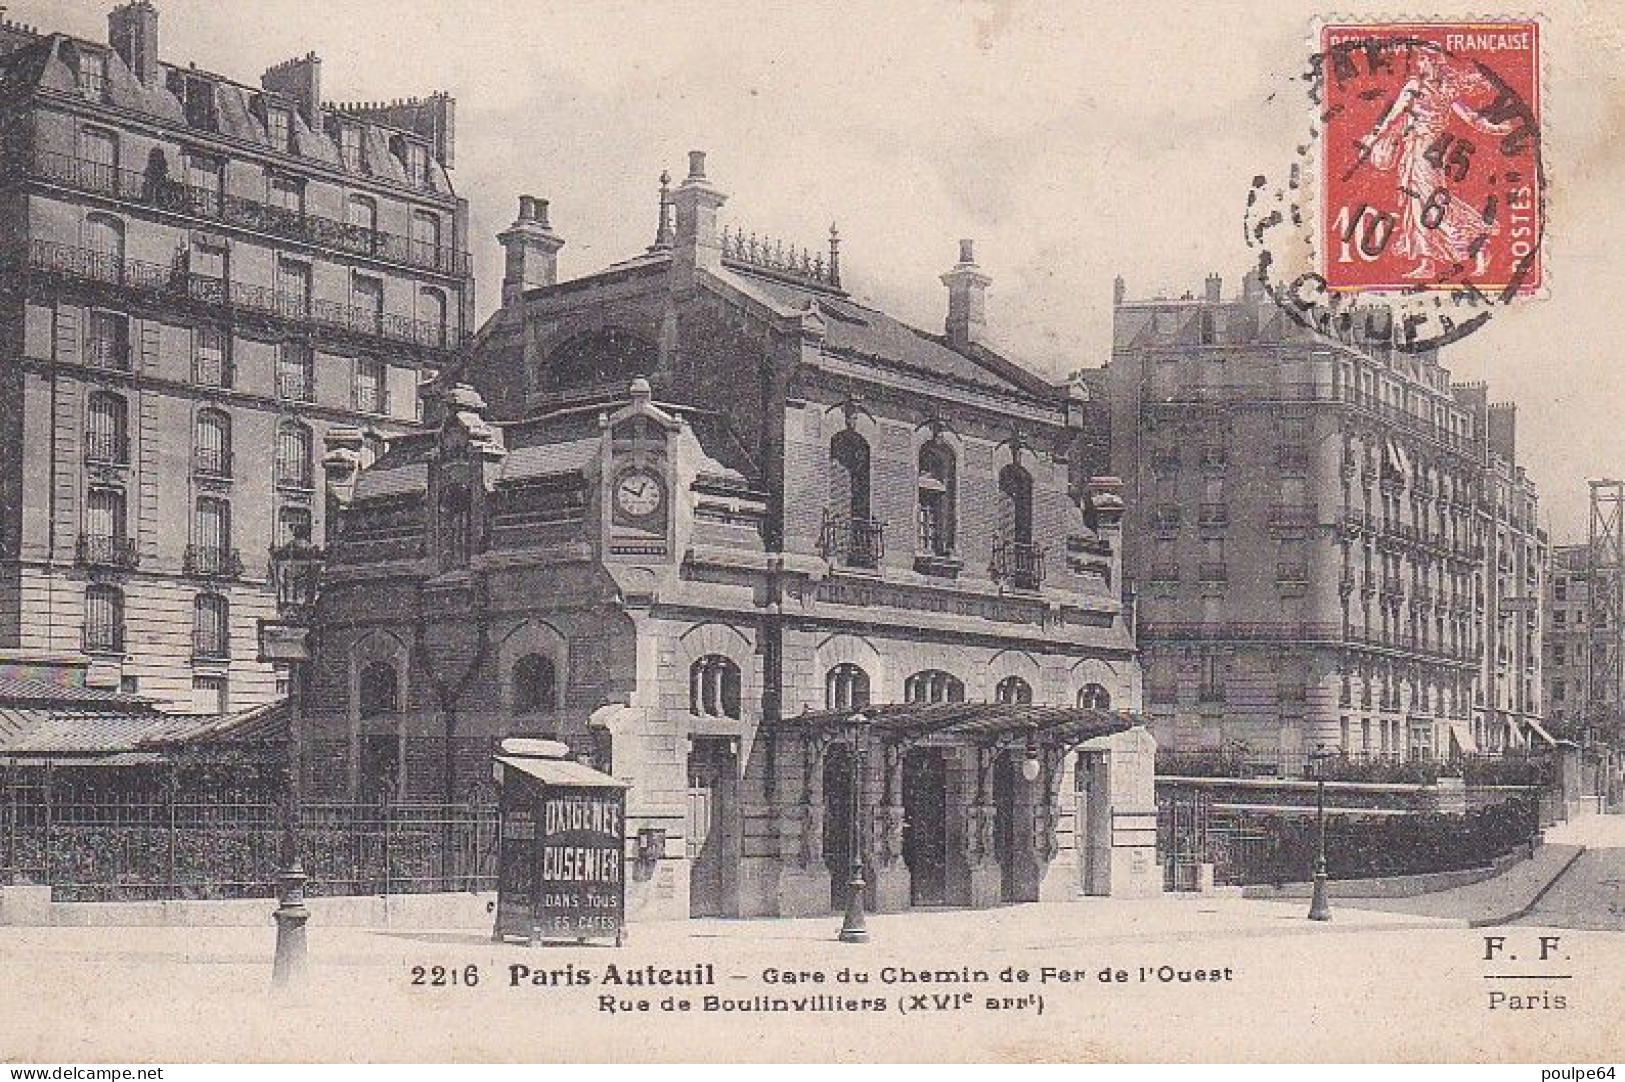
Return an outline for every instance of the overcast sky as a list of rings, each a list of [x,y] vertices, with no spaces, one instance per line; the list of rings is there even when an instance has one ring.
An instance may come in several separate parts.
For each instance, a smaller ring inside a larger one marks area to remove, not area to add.
[[[1312,7],[1282,0],[1106,4],[745,3],[735,4],[384,0],[159,0],[161,58],[200,66],[252,84],[268,65],[313,49],[321,56],[328,101],[383,99],[446,89],[457,97],[457,187],[471,202],[482,319],[498,299],[502,264],[493,235],[512,220],[520,192],[550,199],[554,226],[567,240],[560,273],[575,276],[639,251],[653,239],[658,173],[683,175],[687,149],[707,149],[712,180],[730,195],[724,219],[813,248],[840,222],[846,285],[861,297],[925,328],[940,329],[946,296],[936,277],[954,262],[957,237],[975,237],[979,262],[994,280],[988,311],[994,340],[1020,360],[1053,376],[1108,359],[1112,276],[1125,276],[1131,297],[1199,290],[1206,273],[1220,271],[1230,292],[1249,262],[1240,223],[1251,177],[1283,172],[1310,119],[1296,76],[1306,65]],[[1489,380],[1493,397],[1519,403],[1519,455],[1537,481],[1556,540],[1584,537],[1587,477],[1625,475],[1625,250],[1621,249],[1625,175],[1625,4],[1542,0],[1549,296],[1506,311],[1444,356],[1457,380]],[[10,18],[105,41],[107,0],[11,0]],[[1393,13],[1396,4],[1337,0],[1338,14]],[[1433,8],[1483,14],[1488,4]]]

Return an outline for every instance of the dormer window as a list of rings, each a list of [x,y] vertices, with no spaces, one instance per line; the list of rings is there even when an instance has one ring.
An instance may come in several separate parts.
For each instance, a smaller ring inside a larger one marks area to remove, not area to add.
[[[271,105],[267,110],[267,129],[270,142],[275,149],[290,152],[294,151],[292,111],[288,109]]]
[[[342,122],[338,127],[338,140],[342,160],[346,168],[356,172],[363,171],[362,132],[359,126]]]
[[[105,54],[87,50],[81,50],[78,55],[77,72],[79,89],[85,98],[98,102],[104,101],[106,93],[107,62]]]
[[[427,150],[423,145],[409,141],[405,145],[405,161],[409,182],[422,186],[427,186],[428,180],[428,155]]]
[[[206,131],[218,131],[214,86],[209,80],[177,73],[172,78],[170,88],[181,100],[186,121],[191,127]]]

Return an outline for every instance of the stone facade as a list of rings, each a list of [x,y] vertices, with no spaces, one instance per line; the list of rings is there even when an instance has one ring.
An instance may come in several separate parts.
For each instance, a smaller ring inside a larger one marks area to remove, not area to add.
[[[1240,297],[1224,297],[1219,276],[1211,276],[1201,297],[1129,301],[1118,281],[1113,361],[1096,379],[1110,390],[1113,471],[1126,479],[1125,582],[1135,601],[1148,704],[1160,746],[1183,748],[1240,748],[1297,769],[1320,747],[1362,757],[1427,758],[1521,746],[1538,724],[1539,612],[1527,600],[1541,589],[1546,539],[1537,527],[1534,485],[1514,461],[1512,407],[1487,404],[1483,385],[1454,385],[1434,354],[1397,352],[1376,315],[1355,322],[1346,341],[1330,341],[1296,325],[1249,281]]]
[[[334,486],[346,508],[329,566],[314,675],[310,784],[319,792],[460,796],[487,776],[491,741],[505,734],[551,735],[629,784],[632,916],[828,912],[844,887],[854,740],[812,718],[913,703],[992,704],[993,726],[980,741],[941,731],[893,739],[877,717],[860,776],[872,901],[881,908],[1158,889],[1150,737],[1125,713],[1139,706],[1140,672],[1118,592],[1121,498],[1102,461],[1079,461],[1106,416],[1082,389],[1049,384],[985,345],[984,277],[967,241],[949,274],[946,334],[917,331],[854,299],[844,288],[838,235],[818,257],[759,242],[716,221],[723,199],[696,154],[681,186],[661,189],[655,242],[646,253],[580,279],[557,281],[558,237],[542,201],[527,196],[508,231],[504,307],[481,332],[464,386],[447,391],[441,431],[398,439],[381,461]],[[1098,728],[1044,729],[1022,710]]]
[[[0,222],[0,649],[87,656],[91,685],[136,691],[172,708],[215,711],[265,704],[284,692],[277,673],[257,661],[256,619],[272,615],[265,555],[300,524],[324,536],[318,462],[328,433],[347,431],[368,456],[419,421],[419,381],[444,367],[463,338],[473,299],[466,251],[466,206],[451,186],[453,102],[447,96],[383,105],[332,106],[321,99],[320,62],[313,54],[276,66],[254,87],[159,58],[157,8],[137,0],[110,13],[108,45],[6,23],[0,30]]]

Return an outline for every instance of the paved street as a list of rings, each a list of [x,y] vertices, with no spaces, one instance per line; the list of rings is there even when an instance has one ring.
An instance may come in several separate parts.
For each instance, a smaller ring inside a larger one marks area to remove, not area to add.
[[[1579,819],[1548,832],[1548,837],[1585,844],[1586,849],[1567,872],[1557,880],[1520,924],[1581,929],[1625,930],[1625,816],[1601,815]]]
[[[637,927],[626,949],[495,945],[483,928],[389,932],[313,927],[311,988],[293,1005],[267,993],[273,933],[259,929],[3,929],[0,946],[9,973],[0,988],[6,1057],[21,1060],[353,1057],[377,1060],[678,1058],[1053,1059],[1545,1058],[1557,1046],[1569,1057],[1619,1058],[1617,974],[1625,958],[1625,937],[1586,931],[1564,939],[1566,1009],[1490,1010],[1489,990],[1515,991],[1483,959],[1483,934],[1457,922],[1340,908],[1330,925],[1308,923],[1301,904],[1181,897],[1138,902],[1107,900],[873,917],[869,945],[837,944],[835,920],[702,921]],[[701,986],[611,984],[608,969],[691,971],[711,963]],[[828,1009],[834,1001],[870,1001],[869,1009]],[[434,966],[445,966],[446,985],[434,986]],[[1269,1019],[1269,1024],[1236,1025],[1237,1018]]]

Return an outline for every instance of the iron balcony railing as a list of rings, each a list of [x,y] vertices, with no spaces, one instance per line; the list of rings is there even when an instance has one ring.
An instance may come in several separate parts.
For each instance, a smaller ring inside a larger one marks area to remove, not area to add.
[[[139,565],[139,554],[134,538],[86,533],[78,536],[76,548],[76,560],[79,565],[90,567],[107,567],[133,569]]]
[[[12,162],[10,172],[85,192],[140,204],[175,213],[293,239],[321,247],[448,275],[461,276],[470,274],[470,255],[444,242],[401,235],[209,189],[191,186],[158,174],[128,170],[65,153],[37,150],[20,155]]]
[[[313,372],[307,367],[285,367],[279,364],[275,373],[276,396],[286,401],[303,402],[310,402],[314,400],[314,383]]]
[[[249,313],[369,337],[375,337],[438,349],[454,348],[462,343],[462,335],[439,322],[415,320],[399,315],[379,315],[378,310],[313,299],[304,294],[279,292],[270,288],[188,273],[183,265],[163,266],[43,240],[33,240],[29,246],[28,268],[31,273],[105,284],[162,302],[184,299],[211,307]],[[117,367],[128,367],[127,348],[123,363]]]
[[[233,459],[231,450],[219,448],[201,447],[194,451],[194,466],[196,474],[218,477],[231,477],[233,470]]]
[[[855,567],[873,568],[877,566],[884,553],[884,527],[882,522],[872,518],[837,515],[826,511],[822,529],[821,550],[826,559]]]
[[[230,647],[226,636],[214,630],[202,629],[193,632],[193,658],[201,660],[230,660]]]
[[[83,650],[92,653],[122,653],[125,648],[125,625],[121,619],[110,623],[88,623],[83,626],[81,636]]]
[[[238,549],[218,546],[194,545],[186,546],[183,557],[183,572],[190,575],[223,578],[238,578],[244,573],[244,565]]]
[[[93,462],[122,465],[129,463],[130,451],[130,442],[128,436],[116,433],[100,432],[88,432],[85,437],[85,460]]]
[[[235,378],[234,366],[229,362],[218,358],[200,358],[194,359],[192,370],[192,379],[195,385],[220,388],[228,388],[233,385]]]
[[[1018,541],[1001,535],[994,538],[991,568],[993,579],[1018,589],[1035,590],[1039,588],[1044,578],[1044,549],[1036,544]]]

